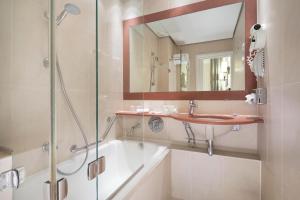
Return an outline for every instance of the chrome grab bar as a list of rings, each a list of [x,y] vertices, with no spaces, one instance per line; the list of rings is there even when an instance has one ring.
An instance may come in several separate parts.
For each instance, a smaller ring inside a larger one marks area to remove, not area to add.
[[[191,126],[190,123],[186,122],[182,122],[184,126],[186,133],[188,137],[188,143],[191,143],[191,140],[195,146],[196,142],[194,131],[193,131]]]
[[[79,152],[85,149],[86,149],[86,147],[90,148],[91,147],[97,144],[97,143],[101,143],[103,140],[100,139],[98,142],[94,142],[87,145],[88,146],[77,147],[77,145],[72,145],[70,148],[70,152],[75,153]]]
[[[86,146],[78,147],[76,146],[78,145],[73,145],[70,147],[70,151],[73,153],[76,153],[81,151],[85,149],[87,148],[85,147],[91,148],[89,147],[95,146],[95,145],[104,141],[108,135],[114,123],[117,119],[117,115],[112,116],[114,117],[108,117],[107,121],[108,123],[107,127],[106,128],[102,138],[96,142],[90,143]]]

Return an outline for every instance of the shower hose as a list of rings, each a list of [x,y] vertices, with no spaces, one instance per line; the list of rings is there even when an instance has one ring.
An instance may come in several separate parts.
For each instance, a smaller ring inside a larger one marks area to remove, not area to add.
[[[80,169],[81,170],[87,161],[89,153],[88,142],[87,138],[79,119],[77,114],[74,108],[67,92],[66,89],[63,78],[60,66],[58,57],[57,56],[56,62],[56,66],[58,77],[60,87],[64,98],[68,106],[68,108],[72,115],[79,129],[85,144],[85,157],[83,161],[79,167],[73,171],[69,172],[65,172],[57,168],[57,172],[62,175],[65,176],[70,176],[77,173]]]

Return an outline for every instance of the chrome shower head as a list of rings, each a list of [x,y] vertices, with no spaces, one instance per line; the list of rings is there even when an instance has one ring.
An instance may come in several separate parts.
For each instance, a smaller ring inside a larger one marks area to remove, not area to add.
[[[68,3],[66,5],[65,3],[64,9],[69,13],[75,15],[79,15],[80,13],[80,8],[74,4]]]
[[[68,14],[77,15],[81,14],[80,13],[80,8],[74,4],[68,3],[64,5],[64,9],[59,15],[56,20],[57,25],[61,25],[60,24],[63,20]]]

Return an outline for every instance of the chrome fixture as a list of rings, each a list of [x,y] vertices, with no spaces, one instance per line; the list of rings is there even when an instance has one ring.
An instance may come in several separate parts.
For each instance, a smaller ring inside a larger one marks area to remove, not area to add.
[[[194,145],[196,144],[196,142],[195,136],[194,132],[191,127],[190,123],[186,122],[183,122],[184,127],[187,135],[188,137],[188,143],[191,143],[191,140]]]
[[[77,145],[73,145],[70,147],[70,151],[73,153],[77,153],[85,149],[88,149],[93,146],[104,141],[110,132],[111,129],[114,123],[117,119],[117,116],[115,115],[112,117],[110,117],[110,120],[107,120],[108,124],[103,135],[101,139],[96,142],[91,143],[86,145],[82,147],[77,147]]]
[[[267,103],[267,89],[265,88],[257,88],[256,90],[255,88],[256,94],[256,102],[258,105],[262,105]]]
[[[208,155],[211,156],[213,155],[213,147],[214,131],[214,127],[210,125],[207,125],[205,128],[205,133],[207,141],[208,147]]]
[[[207,126],[206,125],[205,130],[206,139],[199,139],[199,141],[206,141],[206,142],[208,145],[208,155],[211,156],[213,155],[213,146],[214,130],[213,126]],[[196,141],[195,134],[189,122],[183,122],[183,124],[185,128],[186,133],[188,137],[188,143],[191,143],[191,141],[193,145],[196,145]]]
[[[211,156],[213,155],[213,140],[207,140],[208,148],[208,155]]]
[[[157,133],[162,131],[164,127],[164,123],[161,117],[153,116],[149,119],[148,125],[152,132]]]
[[[236,132],[240,131],[241,127],[240,125],[233,125],[230,130],[216,136],[214,134],[214,127],[211,125],[206,125],[205,128],[205,138],[197,139],[195,137],[195,133],[192,128],[190,124],[191,123],[185,122],[183,120],[182,124],[183,123],[186,133],[188,137],[188,143],[193,143],[191,144],[196,145],[196,141],[206,142],[207,144],[207,151],[209,156],[213,156],[213,142],[215,138],[221,137],[233,131]]]
[[[189,114],[191,117],[194,113],[194,110],[197,106],[194,100],[190,100],[189,103]]]
[[[114,123],[117,119],[117,115],[113,115],[112,117],[108,117],[107,119],[107,123],[108,123],[104,133],[102,137],[102,141],[106,139],[106,138],[110,132],[111,129],[114,124]]]
[[[48,141],[46,144],[45,142],[42,146],[42,151],[45,152],[49,152],[50,146]],[[56,146],[56,149],[58,149],[58,146]]]
[[[240,131],[241,127],[240,125],[233,125],[231,131],[235,131],[236,132]]]
[[[63,10],[58,16],[56,20],[56,24],[58,25],[62,24],[61,23],[68,14],[77,15],[79,15],[81,12],[79,7],[74,4],[68,3],[64,5],[64,9]]]
[[[65,86],[63,76],[62,74],[58,56],[56,56],[56,68],[58,76],[59,83],[64,99],[65,100],[72,115],[79,129],[82,136],[83,140],[87,147],[88,141],[86,135],[86,134],[81,123],[68,94]],[[64,9],[56,19],[56,23],[58,27],[59,26],[65,17],[69,14],[75,15],[79,15],[80,13],[80,8],[75,5],[75,4],[68,3],[64,5]],[[75,170],[71,172],[64,172],[57,168],[57,172],[62,175],[67,176],[73,175],[82,169],[88,158],[89,151],[88,147],[85,148],[86,152],[85,157],[83,161],[79,167]]]
[[[149,92],[153,91],[152,90],[152,87],[155,86],[155,82],[156,82],[155,78],[155,74],[156,62],[158,62],[158,57],[154,55],[156,54],[153,52],[151,52],[152,64],[151,62],[150,69],[150,77]]]
[[[251,104],[256,104],[260,105],[267,104],[267,89],[265,88],[256,88],[258,89],[254,89],[255,93],[252,93],[245,96],[246,100],[245,102]]]
[[[60,66],[58,57],[57,56],[56,62],[56,66],[58,77],[60,87],[63,94],[64,99],[66,102],[68,106],[68,108],[72,115],[79,129],[83,139],[84,143],[88,146],[88,142],[87,137],[79,118],[76,112],[69,96],[66,89],[64,82],[63,77]],[[74,174],[78,172],[83,167],[86,162],[88,158],[89,149],[86,146],[86,154],[84,160],[79,167],[75,170],[71,172],[64,172],[57,168],[58,173],[65,176],[69,176]]]
[[[15,169],[9,170],[0,174],[0,191],[3,191],[10,188],[19,188],[20,184],[21,184],[25,181],[25,177],[26,173],[25,174],[25,169],[24,167],[20,167]]]
[[[129,135],[132,136],[134,135],[135,128],[136,129],[141,127],[141,124],[142,123],[138,122],[130,128]]]

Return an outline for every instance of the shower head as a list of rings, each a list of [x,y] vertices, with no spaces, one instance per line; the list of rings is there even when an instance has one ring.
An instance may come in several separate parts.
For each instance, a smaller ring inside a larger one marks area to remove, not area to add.
[[[64,5],[64,9],[59,15],[56,20],[57,25],[61,25],[60,24],[63,20],[68,14],[77,15],[81,14],[80,13],[80,8],[74,4],[68,3]]]
[[[74,4],[67,3],[66,5],[65,3],[64,9],[69,13],[75,15],[79,15],[80,13],[80,8]]]

